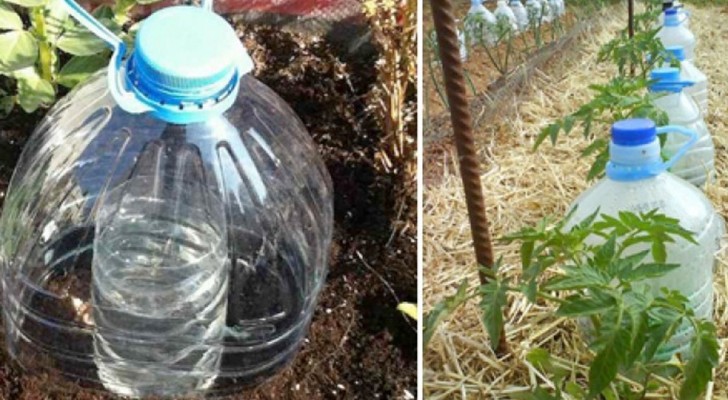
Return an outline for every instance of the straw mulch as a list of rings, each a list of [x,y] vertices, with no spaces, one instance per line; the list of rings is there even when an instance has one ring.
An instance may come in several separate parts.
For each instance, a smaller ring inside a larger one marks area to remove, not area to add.
[[[589,186],[585,179],[591,161],[578,157],[587,142],[578,133],[563,139],[554,147],[547,143],[535,153],[531,148],[539,129],[551,121],[573,111],[590,98],[589,84],[607,81],[616,72],[608,66],[596,65],[596,54],[599,46],[609,40],[624,24],[625,9],[615,8],[611,17],[600,20],[598,27],[579,44],[579,48],[569,50],[545,71],[535,71],[526,90],[500,106],[505,110],[513,110],[505,118],[480,125],[477,138],[484,169],[482,177],[493,236],[498,237],[533,224],[547,215],[562,216],[572,200]],[[554,308],[531,305],[521,296],[510,296],[506,317],[506,332],[511,354],[499,360],[491,350],[476,301],[472,301],[439,327],[424,355],[425,394],[428,399],[453,398],[510,398],[512,394],[540,385],[549,386],[551,381],[526,362],[525,355],[534,347],[545,347],[565,366],[581,373],[582,380],[592,358],[573,322],[554,317]],[[466,209],[456,164],[452,162],[442,166],[442,177],[424,191],[424,307],[426,312],[465,279],[474,284],[477,280]],[[728,145],[728,111],[724,103],[728,90],[728,63],[724,47],[728,39],[724,10],[718,7],[694,9],[691,28],[700,39],[697,64],[709,77],[711,84],[711,115],[708,120],[716,147],[719,179],[707,190],[716,208],[726,217],[728,213],[728,155],[725,150]],[[715,274],[715,319],[721,339],[720,366],[705,398],[728,399],[728,366],[725,362],[728,345],[728,258],[722,256]],[[504,256],[504,273],[515,276],[519,268],[517,247],[495,244],[496,257]],[[673,398],[677,388],[667,391],[650,394],[648,398]]]

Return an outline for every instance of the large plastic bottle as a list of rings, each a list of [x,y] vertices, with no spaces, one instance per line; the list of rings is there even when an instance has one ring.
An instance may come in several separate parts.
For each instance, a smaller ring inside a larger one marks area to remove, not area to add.
[[[695,57],[696,42],[696,37],[685,25],[681,23],[681,18],[676,8],[670,8],[664,12],[664,22],[662,27],[658,32],[657,37],[665,47],[674,46],[682,46],[684,50],[686,60],[693,61]]]
[[[552,22],[555,18],[555,10],[551,7],[550,0],[540,0],[541,2],[542,16],[542,22],[547,23],[548,23]]]
[[[555,19],[564,15],[565,11],[565,4],[563,0],[550,0],[550,6],[553,17]]]
[[[540,0],[526,0],[525,6],[529,20],[529,25],[535,27],[540,25],[543,17],[543,9]]]
[[[715,178],[715,150],[711,134],[698,106],[692,98],[684,92],[683,88],[693,83],[682,81],[678,68],[661,68],[652,71],[650,77],[655,83],[650,86],[650,91],[658,95],[654,102],[656,106],[668,115],[670,124],[684,127],[693,131],[698,135],[698,141],[669,171],[699,187]],[[686,139],[680,136],[670,135],[665,142],[663,149],[664,154],[669,157],[676,153],[684,146]]]
[[[709,98],[708,79],[706,75],[696,67],[693,62],[685,59],[684,49],[680,46],[670,46],[666,48],[676,59],[680,61],[681,80],[686,81],[693,82],[693,85],[685,88],[684,91],[693,98],[698,105],[704,118],[709,115]]]
[[[514,13],[508,5],[506,0],[498,0],[496,9],[494,12],[497,21],[499,21],[499,24],[506,24],[515,33],[519,33],[519,28],[517,19]]]
[[[704,194],[692,185],[667,171],[697,140],[697,134],[681,127],[656,128],[652,120],[634,119],[617,122],[613,126],[610,147],[610,157],[605,178],[579,196],[572,205],[575,210],[570,224],[575,225],[598,210],[602,214],[616,216],[620,211],[647,212],[656,209],[661,213],[679,220],[682,227],[695,233],[696,246],[679,237],[675,242],[666,244],[667,263],[681,264],[679,268],[658,279],[649,280],[649,285],[656,295],[662,286],[679,291],[688,297],[697,317],[711,319],[713,294],[713,270],[721,234],[722,220]],[[677,132],[690,138],[683,148],[667,162],[662,161],[657,133]],[[689,357],[689,347],[692,331],[690,327],[682,326],[669,344],[658,351],[658,358],[665,359],[677,351]],[[605,239],[592,237],[588,241],[597,243]],[[649,249],[635,248],[635,252]]]
[[[497,23],[495,15],[488,10],[482,3],[482,0],[471,0],[471,6],[467,14],[465,21],[465,28],[467,31],[470,41],[484,40],[486,44],[493,45],[497,39],[494,30]]]
[[[326,272],[333,221],[332,187],[329,175],[301,121],[283,100],[250,74],[253,64],[232,27],[206,3],[203,7],[175,6],[157,11],[141,23],[131,55],[122,41],[71,0],[67,0],[70,13],[114,48],[111,64],[55,104],[29,139],[13,176],[0,220],[3,303],[6,342],[11,356],[27,371],[67,377],[86,386],[102,387],[123,396],[194,397],[230,393],[272,375],[294,357],[307,331]]]
[[[526,9],[520,0],[510,0],[509,6],[517,21],[519,31],[524,32],[529,29],[529,20],[528,13]]]
[[[663,1],[662,9],[663,13],[660,14],[659,20],[659,24],[661,27],[664,23],[664,11],[671,8],[676,8],[678,11],[679,18],[684,27],[689,29],[690,17],[690,12],[685,9],[684,5],[677,1],[667,0]]]

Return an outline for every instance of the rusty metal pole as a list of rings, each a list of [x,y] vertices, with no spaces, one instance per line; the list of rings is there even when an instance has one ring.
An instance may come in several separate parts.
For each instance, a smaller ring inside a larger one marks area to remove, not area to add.
[[[466,94],[466,87],[459,47],[459,43],[452,6],[449,0],[431,0],[431,5],[446,89],[447,96],[450,108],[451,119],[458,156],[461,176],[464,188],[468,212],[481,284],[488,283],[488,276],[482,272],[479,268],[492,268],[494,264],[493,249],[488,220],[485,211],[484,199],[480,175],[480,164],[478,158],[473,136],[472,119]],[[494,349],[497,354],[503,354],[508,350],[505,335],[502,331],[500,341]]]
[[[634,0],[628,0],[628,31],[630,39],[634,37]],[[631,63],[630,68],[631,77],[635,77],[635,71],[636,67],[634,63]]]
[[[633,39],[635,31],[634,28],[634,0],[628,0],[628,16],[629,20],[628,23],[629,37]]]

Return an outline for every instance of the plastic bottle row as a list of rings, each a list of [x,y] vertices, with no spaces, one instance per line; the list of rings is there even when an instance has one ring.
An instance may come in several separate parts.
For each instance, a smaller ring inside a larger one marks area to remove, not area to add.
[[[501,25],[517,34],[538,26],[544,23],[549,23],[565,14],[566,8],[564,0],[526,0],[525,5],[519,0],[498,0],[494,12],[489,11],[483,4],[482,0],[472,0],[471,7],[466,17],[466,25],[471,34],[484,34],[486,42],[493,44],[497,38],[497,26]]]

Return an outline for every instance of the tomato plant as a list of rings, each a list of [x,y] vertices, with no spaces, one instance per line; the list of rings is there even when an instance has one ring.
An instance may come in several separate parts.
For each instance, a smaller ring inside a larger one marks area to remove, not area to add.
[[[487,284],[471,287],[464,281],[455,294],[438,303],[424,319],[424,343],[430,342],[438,324],[460,306],[473,298],[479,298],[482,318],[492,344],[499,342],[504,320],[503,316],[507,293],[519,293],[535,304],[552,303],[557,309],[556,316],[589,321],[589,346],[594,355],[588,374],[588,385],[583,388],[571,381],[570,390],[583,390],[586,398],[595,398],[616,385],[618,374],[626,374],[641,384],[637,389],[631,385],[619,385],[620,397],[631,398],[660,383],[655,378],[676,367],[682,376],[680,399],[695,399],[701,394],[712,377],[712,370],[718,363],[718,343],[714,323],[695,317],[687,298],[679,292],[662,288],[657,295],[644,281],[661,277],[680,266],[666,262],[665,244],[679,239],[695,245],[692,233],[682,228],[676,220],[653,211],[639,214],[623,212],[616,216],[594,214],[578,224],[571,224],[569,216],[555,222],[545,219],[535,227],[526,228],[501,239],[506,244],[520,244],[521,272],[518,278],[508,278],[499,273],[500,260],[494,267],[483,270],[490,278]],[[660,349],[667,345],[679,329],[686,327],[693,333],[690,345],[691,357],[684,363],[678,363],[660,354]],[[549,355],[537,350],[539,362],[531,361],[550,373],[547,363]],[[600,237],[605,240],[598,244],[589,244],[588,237]],[[566,374],[559,378],[564,387],[555,391],[566,390]],[[645,245],[651,249],[639,251]]]

